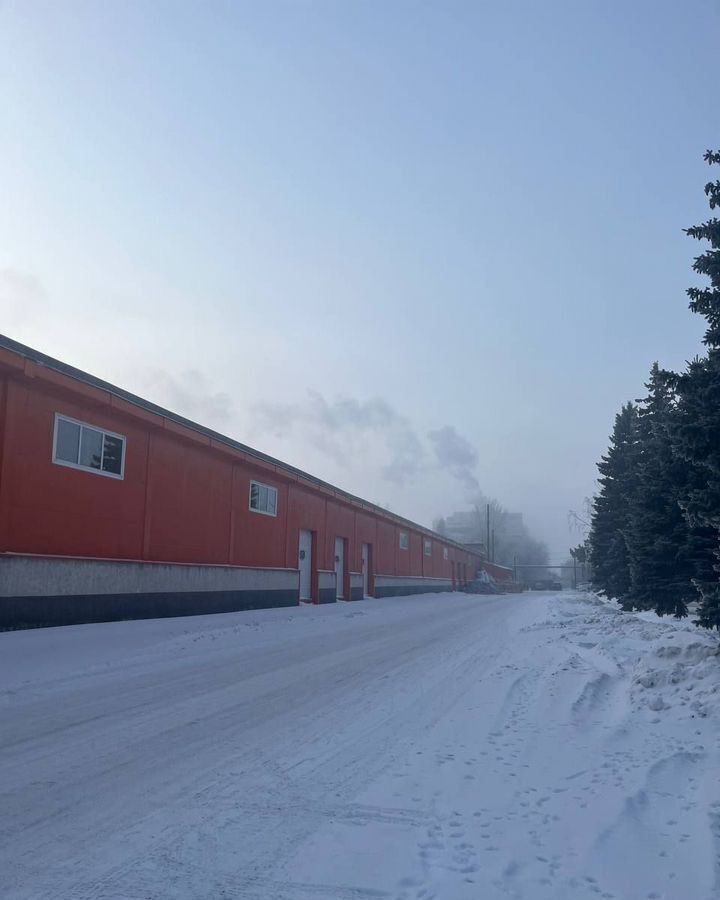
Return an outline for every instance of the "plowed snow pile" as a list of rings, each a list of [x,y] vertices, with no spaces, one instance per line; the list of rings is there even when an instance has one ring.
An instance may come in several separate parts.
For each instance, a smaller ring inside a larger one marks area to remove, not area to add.
[[[500,900],[577,900],[581,898],[696,900],[720,899],[720,755],[718,751],[720,665],[717,638],[688,624],[627,614],[591,596],[574,594],[485,597],[438,595],[236,615],[0,634],[0,896],[17,900],[125,900],[231,898],[242,900]]]

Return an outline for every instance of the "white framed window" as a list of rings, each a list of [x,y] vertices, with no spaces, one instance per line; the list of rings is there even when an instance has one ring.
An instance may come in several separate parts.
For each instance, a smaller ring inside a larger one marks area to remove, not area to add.
[[[448,560],[449,556],[448,548],[444,546],[443,551],[443,558],[444,560]]]
[[[424,555],[430,557],[432,554],[432,542],[428,539],[424,539]]]
[[[407,532],[400,531],[399,534],[399,546],[401,550],[409,550],[409,537]]]
[[[53,445],[53,463],[117,479],[124,479],[126,437],[71,418],[56,412],[54,422]]]
[[[249,510],[267,515],[273,516],[277,516],[277,506],[278,492],[276,488],[255,481],[251,481],[249,495]]]

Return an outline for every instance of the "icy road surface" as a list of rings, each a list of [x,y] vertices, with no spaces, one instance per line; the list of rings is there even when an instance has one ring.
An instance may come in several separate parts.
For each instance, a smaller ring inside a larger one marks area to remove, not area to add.
[[[692,627],[624,614],[588,596],[535,594],[497,598],[444,594],[212,617],[107,624],[0,634],[0,896],[5,900],[144,900],[175,898],[258,900],[457,900],[603,898],[701,900],[720,897],[720,760],[718,754],[718,672],[717,639]]]

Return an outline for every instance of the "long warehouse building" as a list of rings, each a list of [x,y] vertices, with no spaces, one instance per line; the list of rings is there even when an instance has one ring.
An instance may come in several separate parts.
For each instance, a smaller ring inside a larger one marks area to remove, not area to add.
[[[219,612],[312,602],[318,603],[456,589],[473,579],[482,566],[500,579],[510,573],[485,562],[481,554],[334,487],[299,470],[14,341],[0,335],[0,628]]]

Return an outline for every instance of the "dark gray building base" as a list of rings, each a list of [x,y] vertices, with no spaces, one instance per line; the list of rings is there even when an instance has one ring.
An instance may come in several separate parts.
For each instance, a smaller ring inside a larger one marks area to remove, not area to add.
[[[243,567],[186,565],[182,564],[7,555],[0,555],[0,630],[136,619],[202,615],[299,605],[299,572],[291,569],[255,569]]]
[[[4,630],[124,620],[203,615],[299,605],[298,591],[225,591],[135,594],[69,595],[42,597],[5,597],[0,599],[0,629]]]

